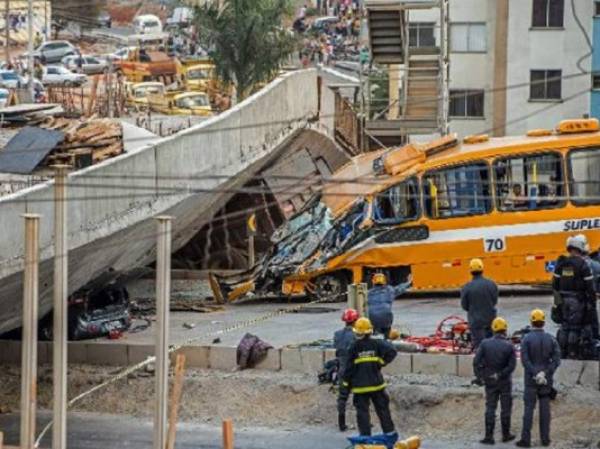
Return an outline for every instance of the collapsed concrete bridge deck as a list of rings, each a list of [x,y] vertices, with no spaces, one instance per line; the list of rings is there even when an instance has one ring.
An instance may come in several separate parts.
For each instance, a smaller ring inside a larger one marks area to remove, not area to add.
[[[70,294],[108,270],[124,272],[149,264],[155,259],[156,226],[152,217],[162,214],[173,215],[173,251],[183,247],[212,217],[232,194],[232,190],[238,188],[285,149],[287,143],[299,132],[311,127],[317,128],[321,97],[317,85],[317,72],[312,69],[284,74],[262,90],[225,113],[173,136],[159,140],[142,148],[69,175],[68,211],[69,269],[69,290]],[[0,244],[0,333],[18,327],[21,319],[22,275],[24,246],[23,213],[41,213],[40,248],[40,317],[51,310],[53,241],[53,182],[47,182],[0,199],[0,229],[4,230]]]

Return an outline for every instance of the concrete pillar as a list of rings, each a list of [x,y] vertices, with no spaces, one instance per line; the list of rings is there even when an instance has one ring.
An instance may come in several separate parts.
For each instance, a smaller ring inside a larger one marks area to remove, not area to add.
[[[154,424],[154,449],[165,449],[167,437],[168,389],[169,360],[168,353],[169,313],[171,257],[171,239],[172,217],[160,216],[158,218],[156,285],[156,302],[157,318],[156,345],[155,349],[156,357],[156,367],[155,371],[156,381],[155,391],[156,397]]]
[[[35,442],[37,372],[37,343],[39,276],[38,272],[39,256],[39,226],[40,216],[36,214],[24,214],[25,224],[25,247],[23,291],[23,316],[22,339],[21,400],[20,445],[21,449],[33,449]]]
[[[54,225],[55,239],[53,307],[53,428],[52,449],[66,449],[67,388],[67,358],[68,318],[67,313],[68,305],[68,261],[66,189],[67,175],[67,166],[60,165],[55,167],[55,197],[54,206],[55,220]]]

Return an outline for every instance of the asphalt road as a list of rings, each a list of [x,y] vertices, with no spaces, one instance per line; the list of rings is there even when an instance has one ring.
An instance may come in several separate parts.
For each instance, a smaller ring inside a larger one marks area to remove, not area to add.
[[[152,422],[127,416],[78,413],[69,415],[68,426],[68,449],[75,449],[148,449],[152,443]],[[287,449],[345,449],[349,445],[344,435],[334,429],[318,428],[307,428],[303,431],[280,429],[254,428],[234,428],[235,449],[264,449],[268,448]],[[184,423],[178,426],[176,445],[176,449],[222,449],[221,428],[209,425]],[[9,445],[18,445],[19,433],[19,416],[15,414],[0,415],[0,429],[5,435],[5,443]],[[422,449],[482,449],[486,447],[472,442],[445,442],[423,440]],[[38,425],[38,434],[48,420],[51,414],[44,412],[39,414]],[[51,446],[51,432],[49,432],[42,442],[42,448]],[[495,449],[514,448],[514,445],[496,444]]]

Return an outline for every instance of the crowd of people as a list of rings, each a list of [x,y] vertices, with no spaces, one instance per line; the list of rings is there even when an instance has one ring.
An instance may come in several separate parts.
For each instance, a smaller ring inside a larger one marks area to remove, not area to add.
[[[530,312],[530,325],[525,330],[520,346],[520,357],[524,372],[523,413],[520,439],[516,443],[516,447],[532,447],[531,434],[535,408],[539,407],[539,422],[541,446],[550,446],[551,402],[556,396],[554,378],[562,358],[597,359],[599,335],[596,301],[600,290],[600,261],[590,255],[590,248],[585,236],[581,234],[567,238],[567,254],[558,259],[553,275],[554,302],[551,317],[560,327],[556,337],[545,331],[546,315],[540,308]],[[386,386],[381,370],[396,357],[396,350],[389,340],[394,338],[392,304],[395,297],[405,292],[410,286],[410,280],[395,287],[388,285],[385,274],[375,273],[372,279],[373,286],[368,293],[368,317],[361,317],[355,309],[346,309],[341,317],[346,326],[334,334],[334,344],[338,369],[338,425],[341,432],[346,430],[346,405],[351,395],[356,412],[358,429],[363,442],[370,443],[371,429],[369,406],[373,404],[383,432],[377,440],[393,444],[399,438],[391,416]],[[511,430],[513,388],[512,379],[517,363],[516,348],[508,336],[508,322],[498,315],[498,287],[494,281],[484,276],[484,262],[477,258],[471,260],[469,267],[472,278],[461,290],[461,306],[467,313],[474,357],[473,362],[474,384],[485,387],[485,435],[480,444],[495,445],[494,433],[498,403],[501,410],[500,417],[502,441],[507,442],[517,439]],[[371,338],[378,333],[384,338]]]
[[[322,17],[308,17],[309,8],[305,5],[299,10],[293,25],[294,31],[303,36],[302,46],[299,52],[299,58],[303,68],[317,63],[328,65],[334,60],[339,59],[349,60],[358,59],[360,48],[360,37],[363,15],[363,10],[356,1],[338,1],[329,6],[325,4],[317,7],[316,12],[327,14]]]

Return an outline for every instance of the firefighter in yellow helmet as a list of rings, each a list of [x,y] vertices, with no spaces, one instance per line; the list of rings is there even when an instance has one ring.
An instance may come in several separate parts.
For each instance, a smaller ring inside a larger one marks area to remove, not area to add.
[[[479,443],[491,445],[495,444],[494,433],[497,406],[500,401],[501,411],[500,417],[502,433],[502,442],[514,441],[515,437],[510,431],[511,425],[512,399],[512,375],[516,366],[516,354],[513,344],[507,340],[508,325],[505,319],[497,317],[492,322],[493,337],[483,340],[478,349],[473,362],[474,372],[477,379],[476,383],[485,385],[486,408],[485,415],[485,437]]]
[[[539,309],[534,309],[530,315],[532,330],[523,339],[521,345],[521,359],[524,369],[524,412],[521,439],[515,444],[519,447],[531,447],[531,430],[533,423],[533,416],[537,401],[539,404],[540,436],[542,446],[550,446],[550,423],[551,419],[550,400],[553,393],[553,376],[561,362],[561,355],[558,342],[552,335],[544,331],[545,319],[545,313]]]
[[[368,305],[369,317],[374,327],[375,333],[381,333],[388,340],[394,319],[392,309],[393,301],[410,287],[411,283],[410,277],[408,281],[395,286],[389,285],[385,274],[378,272],[372,276],[372,287],[368,292]]]
[[[467,312],[473,347],[475,352],[484,339],[492,336],[491,324],[497,314],[496,308],[498,301],[498,289],[496,284],[491,280],[483,276],[484,266],[482,259],[475,258],[471,260],[469,264],[472,280],[463,287],[461,293],[461,306]]]
[[[397,354],[396,349],[386,340],[370,338],[373,333],[373,325],[368,318],[363,317],[358,319],[354,325],[354,330],[357,339],[350,347],[347,365],[344,371],[343,384],[350,389],[353,394],[353,402],[356,409],[358,428],[361,436],[371,436],[371,426],[369,409],[371,401],[380,420],[383,432],[391,438],[398,438],[391,416],[389,404],[389,398],[385,390],[386,386],[381,370],[386,365],[393,361]]]

